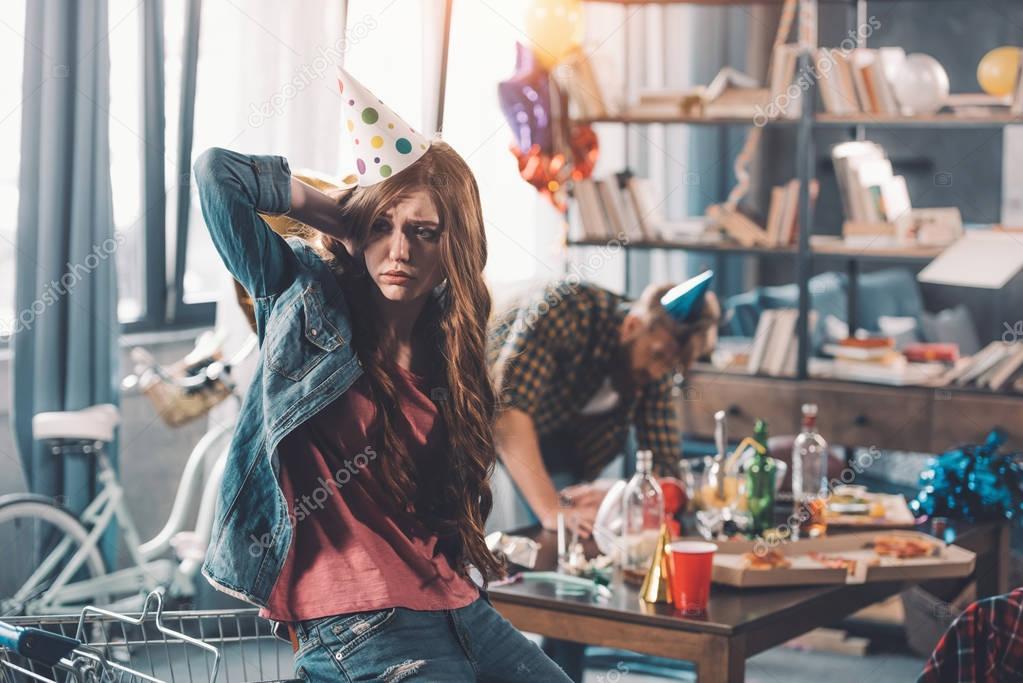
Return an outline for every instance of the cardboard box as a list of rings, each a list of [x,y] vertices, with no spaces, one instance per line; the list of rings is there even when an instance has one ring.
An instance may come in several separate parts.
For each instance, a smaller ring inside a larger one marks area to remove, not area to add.
[[[940,578],[959,578],[972,575],[975,564],[975,554],[957,546],[949,545],[929,535],[912,531],[875,531],[842,534],[781,544],[774,548],[790,559],[791,567],[766,570],[748,569],[743,558],[744,553],[753,552],[757,544],[751,541],[734,541],[718,542],[718,550],[715,555],[712,580],[716,583],[739,587],[793,586],[894,581],[916,581]],[[923,539],[937,547],[937,554],[930,557],[903,559],[878,556],[873,549],[874,539],[880,536],[901,536]],[[842,568],[831,568],[811,557],[810,552],[859,560],[852,571]]]
[[[900,494],[885,494],[867,492],[863,497],[870,502],[879,504],[883,507],[885,515],[879,517],[866,514],[842,514],[826,509],[825,518],[829,528],[847,527],[864,529],[871,528],[897,528],[910,529],[916,526],[916,520],[909,508],[904,496]]]

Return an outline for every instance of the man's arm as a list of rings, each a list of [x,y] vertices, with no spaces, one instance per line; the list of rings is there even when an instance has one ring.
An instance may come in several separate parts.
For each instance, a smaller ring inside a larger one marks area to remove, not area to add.
[[[543,526],[549,529],[555,528],[558,505],[558,494],[542,460],[538,437],[533,420],[526,412],[515,408],[511,408],[501,412],[495,422],[494,435],[498,455],[512,479]]]
[[[583,309],[557,290],[545,289],[519,310],[500,348],[495,350],[491,368],[501,407],[495,423],[495,440],[499,457],[535,514],[546,529],[556,528],[560,497],[544,464],[538,434],[544,423],[544,411],[552,408],[543,404],[542,397],[557,377],[556,352],[572,348],[584,338],[585,330],[581,322]],[[571,491],[572,509],[566,516],[566,524],[584,537],[589,536],[599,501],[579,491]]]
[[[509,474],[544,528],[550,530],[556,529],[559,509],[565,513],[565,523],[567,528],[577,531],[583,539],[591,535],[597,510],[606,492],[606,487],[583,484],[568,487],[559,494],[543,462],[538,438],[532,418],[522,410],[511,408],[501,412],[495,423],[495,442],[498,454]],[[570,499],[569,508],[562,508],[560,504],[562,498]]]

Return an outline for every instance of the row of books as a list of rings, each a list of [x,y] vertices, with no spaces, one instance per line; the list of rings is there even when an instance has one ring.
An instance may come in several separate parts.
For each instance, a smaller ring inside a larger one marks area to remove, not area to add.
[[[578,208],[582,238],[589,240],[613,239],[625,235],[630,241],[654,241],[662,238],[659,227],[664,221],[652,184],[648,178],[622,173],[603,178],[593,178],[575,181],[573,190]]]
[[[894,86],[894,80],[907,55],[902,47],[884,47],[879,49],[857,48],[848,51],[835,48],[819,48],[814,55],[814,66],[819,78],[818,84],[822,103],[828,113],[839,115],[866,113],[897,116],[901,113]]]
[[[763,374],[775,376],[790,376],[796,373],[798,350],[798,309],[781,308],[764,310],[760,316],[747,362],[747,371],[752,374]],[[817,315],[815,311],[809,311],[809,328],[814,329]]]
[[[552,73],[557,84],[568,97],[571,119],[596,119],[606,117],[608,110],[603,92],[591,62],[581,48],[577,48],[564,59]]]
[[[801,184],[800,179],[793,179],[784,185],[774,187],[771,192],[769,208],[765,229],[767,246],[790,246],[796,243],[798,235],[799,213],[799,199]],[[819,193],[819,183],[817,179],[812,179],[809,185],[811,205],[815,202]]]
[[[754,118],[767,114],[770,119],[794,119],[801,115],[806,88],[799,78],[810,79],[810,74],[796,76],[801,47],[795,43],[775,47],[767,87],[763,87],[753,78],[734,69],[725,67],[709,85],[684,90],[648,89],[640,91],[638,100],[625,109],[624,115],[640,118],[670,118],[681,116],[712,118]],[[862,114],[898,116],[904,113],[899,103],[895,82],[906,56],[902,47],[877,48],[819,48],[812,53],[811,59],[823,108],[829,114],[844,116]],[[574,119],[600,119],[612,114],[594,66],[580,48],[564,59],[552,74],[558,85],[568,96],[570,117]],[[1015,94],[1002,98],[967,93],[949,96],[947,105],[962,115],[998,113],[1002,109],[1014,115],[1023,115],[1023,78],[1017,77]],[[1023,74],[1022,59],[1019,72]]]
[[[799,199],[801,184],[800,179],[793,179],[784,185],[773,188],[765,226],[761,226],[757,221],[737,210],[729,210],[717,205],[708,208],[708,216],[730,238],[743,247],[761,247],[768,248],[793,246],[798,239],[799,213]],[[809,187],[811,205],[815,202],[819,193],[819,181],[812,178]]]
[[[906,181],[903,176],[894,174],[893,167],[882,146],[872,141],[851,141],[835,145],[832,149],[832,157],[845,216],[848,221],[871,224],[892,223],[906,233],[912,222],[912,208]]]
[[[935,382],[937,386],[956,386],[965,387],[970,386],[998,392],[1007,387],[1023,394],[1023,342],[993,341],[974,355],[961,359]]]

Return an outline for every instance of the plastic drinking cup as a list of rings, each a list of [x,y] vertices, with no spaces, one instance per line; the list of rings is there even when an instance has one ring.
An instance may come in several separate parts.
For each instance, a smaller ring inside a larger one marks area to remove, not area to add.
[[[671,561],[671,586],[673,602],[676,609],[685,614],[699,615],[706,612],[711,584],[713,557],[718,545],[712,543],[699,541],[677,541],[668,545]]]

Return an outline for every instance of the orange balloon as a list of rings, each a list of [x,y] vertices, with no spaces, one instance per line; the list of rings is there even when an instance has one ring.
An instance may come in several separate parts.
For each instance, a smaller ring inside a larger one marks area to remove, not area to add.
[[[1020,47],[1004,46],[990,51],[983,57],[978,66],[977,77],[979,83],[984,91],[993,96],[1000,97],[1012,94],[1015,90],[1020,66]]]
[[[582,0],[531,0],[526,12],[525,28],[530,41],[530,46],[538,62],[549,71],[574,48],[578,47],[583,41],[583,7]]]

